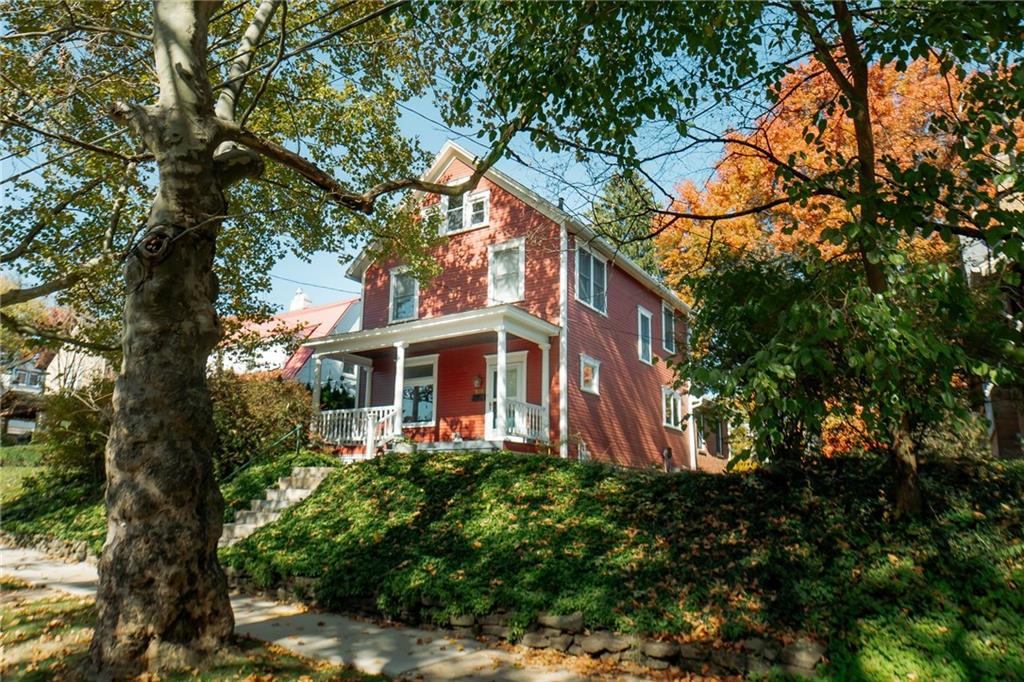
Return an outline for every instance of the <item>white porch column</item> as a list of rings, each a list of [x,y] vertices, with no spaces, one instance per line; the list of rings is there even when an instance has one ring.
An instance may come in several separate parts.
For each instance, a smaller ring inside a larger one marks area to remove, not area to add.
[[[550,343],[540,343],[541,355],[541,405],[543,409],[545,418],[545,442],[550,441],[550,401],[549,397],[550,383]]]
[[[686,384],[683,402],[683,408],[686,415],[687,422],[686,427],[687,437],[687,441],[689,452],[689,465],[691,470],[696,471],[697,467],[696,437],[695,433],[696,429],[696,424],[693,413],[693,408],[692,399],[689,390],[689,384]]]
[[[371,405],[373,371],[372,367],[364,369],[365,382],[364,391],[364,407],[370,407]]]
[[[394,399],[393,403],[396,411],[395,422],[395,432],[400,436],[402,432],[402,413],[404,378],[404,370],[406,349],[408,344],[403,341],[394,343],[396,350],[396,368],[394,388]]]
[[[507,333],[504,326],[498,326],[497,331],[496,396],[495,404],[496,422],[496,433],[498,441],[504,441],[507,427],[506,393],[507,363]]]
[[[312,412],[312,431],[315,433],[319,431],[320,413],[321,384],[322,380],[322,357],[318,354],[314,354],[314,368],[311,388]]]

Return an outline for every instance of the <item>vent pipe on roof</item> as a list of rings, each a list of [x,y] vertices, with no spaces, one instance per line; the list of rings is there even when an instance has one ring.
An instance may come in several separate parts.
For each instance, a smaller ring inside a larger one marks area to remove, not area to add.
[[[312,305],[312,301],[303,291],[301,287],[297,289],[295,294],[291,300],[289,308],[289,311],[294,311],[306,309]]]

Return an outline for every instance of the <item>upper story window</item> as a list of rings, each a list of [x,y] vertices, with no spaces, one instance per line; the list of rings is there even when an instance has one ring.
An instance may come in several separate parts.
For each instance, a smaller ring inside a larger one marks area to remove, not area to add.
[[[663,347],[666,352],[673,354],[676,352],[675,312],[673,308],[663,302],[662,306],[663,324],[662,322],[663,337]]]
[[[442,207],[444,214],[444,219],[440,228],[442,233],[448,234],[486,226],[489,222],[489,190],[478,190],[470,193],[442,198]]]
[[[524,296],[525,264],[525,244],[523,238],[518,238],[499,244],[491,245],[488,250],[489,254],[488,296],[490,303],[508,303],[522,300]]]
[[[44,374],[41,372],[17,368],[12,371],[12,382],[14,386],[21,386],[34,388],[43,387]]]
[[[638,356],[643,362],[650,363],[653,361],[652,352],[652,316],[651,312],[642,307],[638,306]]]
[[[390,290],[389,321],[394,322],[416,319],[418,310],[419,283],[417,279],[402,268],[391,269]]]
[[[663,387],[663,422],[664,426],[676,429],[681,429],[683,413],[683,404],[682,397],[679,392],[667,387]]]
[[[607,289],[607,261],[587,249],[581,247],[577,249],[577,268],[576,299],[602,313],[607,313],[606,293]]]

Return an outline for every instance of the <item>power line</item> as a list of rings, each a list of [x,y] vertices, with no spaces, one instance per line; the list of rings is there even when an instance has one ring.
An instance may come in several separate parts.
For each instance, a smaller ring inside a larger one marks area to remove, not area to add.
[[[304,286],[350,294],[357,294],[361,292],[348,289],[344,289],[307,282],[301,281],[270,273],[270,277],[296,284]]]

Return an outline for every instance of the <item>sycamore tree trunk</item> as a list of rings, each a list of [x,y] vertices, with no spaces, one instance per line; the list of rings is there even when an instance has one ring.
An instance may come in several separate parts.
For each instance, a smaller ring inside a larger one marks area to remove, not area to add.
[[[213,265],[217,234],[226,206],[215,151],[220,141],[205,65],[206,24],[217,3],[158,2],[154,6],[155,61],[160,82],[160,103],[148,107],[120,105],[114,114],[128,123],[156,157],[160,180],[145,233],[125,263],[124,362],[115,387],[113,423],[106,454],[108,532],[99,565],[98,620],[91,649],[93,664],[101,677],[121,679],[142,671],[194,665],[226,643],[234,628],[225,575],[217,563],[217,545],[222,529],[223,500],[214,477],[211,457],[215,436],[205,374],[208,356],[220,337],[220,327],[214,305],[218,287]]]

